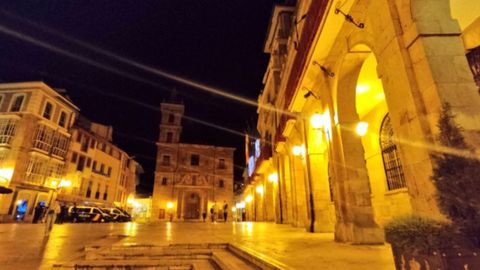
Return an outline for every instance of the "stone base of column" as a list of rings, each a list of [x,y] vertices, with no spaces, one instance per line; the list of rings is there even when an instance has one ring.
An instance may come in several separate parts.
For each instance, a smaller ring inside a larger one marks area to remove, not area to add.
[[[364,227],[351,223],[337,222],[335,230],[335,240],[339,242],[348,242],[354,244],[384,244],[384,231],[377,226],[373,227]]]

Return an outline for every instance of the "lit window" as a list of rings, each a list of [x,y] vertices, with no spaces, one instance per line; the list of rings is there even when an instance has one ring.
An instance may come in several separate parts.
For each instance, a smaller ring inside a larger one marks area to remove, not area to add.
[[[388,190],[393,190],[403,188],[407,187],[406,186],[403,169],[400,158],[398,154],[397,147],[395,142],[395,138],[389,115],[387,114],[383,120],[380,131],[380,144],[384,166],[387,182]]]
[[[47,102],[46,101],[45,109],[44,107],[43,117],[50,120],[51,118],[53,109],[53,105],[51,103]]]
[[[14,99],[10,109],[11,112],[17,112],[21,110],[22,108],[23,103],[25,96],[23,95],[16,95],[18,96],[14,96]]]

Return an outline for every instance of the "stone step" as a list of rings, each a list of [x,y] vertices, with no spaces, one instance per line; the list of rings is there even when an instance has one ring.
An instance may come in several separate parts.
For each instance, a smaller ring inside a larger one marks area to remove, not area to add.
[[[202,270],[218,270],[217,266],[208,260],[163,260],[159,261],[153,260],[130,260],[126,261],[110,260],[99,260],[97,261],[80,261],[53,265],[53,269],[61,269],[68,270],[72,269],[79,270],[110,270],[115,269],[122,270],[120,269],[137,270]]]
[[[225,270],[259,270],[262,268],[257,267],[257,266],[246,261],[238,257],[230,252],[226,250],[216,250],[218,251],[214,251],[211,257],[211,260],[217,264],[220,269]]]
[[[274,259],[264,255],[264,254],[260,253],[248,248],[233,244],[228,244],[227,250],[232,254],[246,261],[262,270],[292,270],[294,269]]]

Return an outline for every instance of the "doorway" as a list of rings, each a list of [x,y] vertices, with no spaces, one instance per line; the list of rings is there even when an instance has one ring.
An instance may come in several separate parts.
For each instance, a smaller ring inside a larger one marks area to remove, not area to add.
[[[200,217],[200,197],[198,193],[194,192],[188,194],[185,198],[185,202],[184,219],[199,219]]]

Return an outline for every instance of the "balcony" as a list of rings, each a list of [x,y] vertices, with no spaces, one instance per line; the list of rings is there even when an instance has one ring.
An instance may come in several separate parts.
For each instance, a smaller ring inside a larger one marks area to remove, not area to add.
[[[28,173],[27,174],[24,183],[39,186],[43,186],[45,181],[46,176],[42,174]]]

